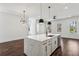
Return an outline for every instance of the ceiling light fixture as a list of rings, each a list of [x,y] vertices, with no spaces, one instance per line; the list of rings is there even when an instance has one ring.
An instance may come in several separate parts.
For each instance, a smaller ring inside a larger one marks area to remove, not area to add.
[[[26,11],[24,9],[23,11],[23,15],[19,17],[21,17],[20,23],[21,21],[24,25],[26,22],[26,14],[25,16]]]
[[[69,8],[66,6],[63,8],[67,10]]]
[[[49,21],[50,19],[50,8],[52,7],[48,6],[49,12]]]

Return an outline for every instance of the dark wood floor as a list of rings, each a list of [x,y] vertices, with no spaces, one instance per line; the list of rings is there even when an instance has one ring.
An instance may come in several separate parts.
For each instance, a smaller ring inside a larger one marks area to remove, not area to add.
[[[62,39],[61,40],[61,47],[56,50],[53,55],[56,56],[79,56],[79,40],[75,39],[71,39],[66,38]]]

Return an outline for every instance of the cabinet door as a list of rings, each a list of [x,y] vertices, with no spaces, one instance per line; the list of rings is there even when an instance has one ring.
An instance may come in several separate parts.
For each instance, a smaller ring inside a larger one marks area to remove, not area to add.
[[[54,45],[55,40],[53,38],[52,41],[52,53],[55,49],[55,43]]]
[[[47,54],[48,56],[51,55],[52,51],[52,44],[50,42],[47,46]]]
[[[47,43],[47,54],[48,56],[51,55],[52,51],[52,39],[49,39]]]
[[[43,56],[47,56],[47,41],[43,41],[45,42],[42,42],[42,49],[41,47],[42,54]]]
[[[43,56],[47,56],[47,45],[42,45],[42,54]]]
[[[54,45],[55,43],[55,50],[58,46],[58,40],[56,36],[55,40]]]
[[[58,41],[57,37],[53,37],[55,38],[52,38],[52,53],[58,46]]]

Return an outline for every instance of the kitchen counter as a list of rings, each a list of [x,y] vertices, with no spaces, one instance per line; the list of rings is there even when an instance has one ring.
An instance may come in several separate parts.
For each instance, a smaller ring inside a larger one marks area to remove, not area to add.
[[[31,35],[26,37],[34,40],[42,41],[53,38],[60,35],[61,34],[49,34],[47,35],[52,35],[52,37],[47,36],[46,38],[46,34],[41,34],[37,35]]]

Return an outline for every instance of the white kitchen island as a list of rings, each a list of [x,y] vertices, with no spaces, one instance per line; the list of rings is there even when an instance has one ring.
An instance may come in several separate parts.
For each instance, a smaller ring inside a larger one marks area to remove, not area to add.
[[[52,37],[50,37],[48,36],[47,38],[45,34],[38,34],[40,35],[35,35],[27,36],[25,40],[24,41],[24,53],[29,56],[48,56],[52,54],[59,45],[59,41],[58,40],[60,39],[60,35],[58,34],[52,34]]]

